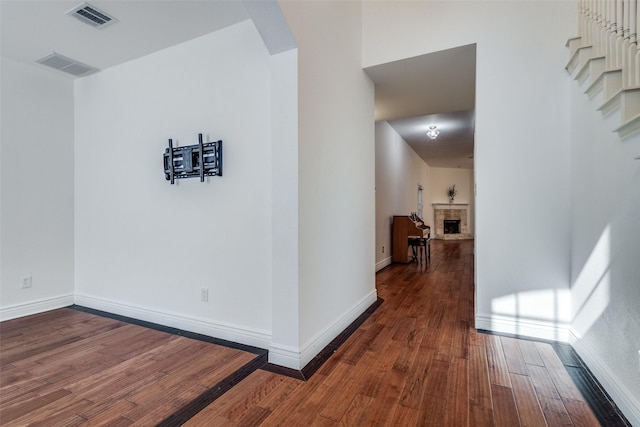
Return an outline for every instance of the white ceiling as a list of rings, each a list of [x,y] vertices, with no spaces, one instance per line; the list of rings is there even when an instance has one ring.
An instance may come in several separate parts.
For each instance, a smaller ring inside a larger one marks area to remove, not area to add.
[[[115,17],[119,22],[102,29],[97,29],[65,14],[83,1],[49,0],[0,0],[0,51],[3,56],[22,62],[33,64],[38,59],[55,52],[102,70],[218,30],[252,18],[271,54],[296,47],[277,2],[271,0],[190,1],[186,0],[141,0],[135,1],[89,0],[90,4]],[[472,168],[475,91],[475,44],[452,49],[370,67],[365,70],[376,84],[376,120],[387,120],[430,166]],[[428,139],[425,134],[429,124],[436,124],[441,133],[435,141]],[[50,70],[56,73],[66,74],[56,70]]]
[[[370,67],[365,70],[375,84],[376,121],[387,121],[414,150],[432,167],[473,168],[474,133],[476,46],[473,44]],[[440,133],[436,140],[432,140],[425,135],[430,125],[436,125]]]
[[[89,0],[90,4],[115,17],[119,22],[102,29],[97,29],[67,15],[67,11],[82,3],[82,0],[68,1],[51,0],[43,1],[15,0],[0,0],[1,52],[3,56],[19,61],[33,64],[35,60],[55,52],[102,70],[192,39],[252,18],[270,50],[274,53],[271,41],[293,47],[289,31],[276,3],[272,1],[195,1],[145,0],[133,1]]]

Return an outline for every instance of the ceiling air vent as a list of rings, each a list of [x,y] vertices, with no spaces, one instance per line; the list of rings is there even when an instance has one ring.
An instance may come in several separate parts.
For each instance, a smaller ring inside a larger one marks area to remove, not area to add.
[[[67,15],[72,16],[87,24],[97,28],[104,28],[118,21],[117,19],[89,4],[85,2],[75,7],[66,13]]]
[[[98,69],[82,63],[54,52],[44,57],[37,60],[36,62],[72,75],[77,77],[81,77],[99,71]]]

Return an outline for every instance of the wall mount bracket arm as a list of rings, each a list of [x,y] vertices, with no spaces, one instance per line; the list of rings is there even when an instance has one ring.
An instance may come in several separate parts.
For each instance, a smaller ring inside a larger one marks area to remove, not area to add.
[[[199,134],[199,144],[182,147],[173,147],[173,143],[172,139],[168,139],[168,148],[165,149],[163,156],[165,179],[174,184],[175,179],[199,177],[201,182],[204,182],[206,176],[222,176],[222,140],[211,142],[203,143],[203,139],[202,134]]]

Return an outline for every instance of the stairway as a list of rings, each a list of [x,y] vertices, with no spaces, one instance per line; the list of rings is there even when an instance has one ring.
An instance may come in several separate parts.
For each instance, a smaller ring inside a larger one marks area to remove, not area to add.
[[[640,8],[637,0],[578,0],[578,36],[569,39],[566,44],[570,51],[570,60],[565,68],[580,84],[586,86],[585,93],[590,99],[602,93],[603,104],[597,109],[605,116],[620,109],[621,124],[614,130],[622,139],[640,131],[640,52],[638,48],[638,36],[637,29],[640,22]]]

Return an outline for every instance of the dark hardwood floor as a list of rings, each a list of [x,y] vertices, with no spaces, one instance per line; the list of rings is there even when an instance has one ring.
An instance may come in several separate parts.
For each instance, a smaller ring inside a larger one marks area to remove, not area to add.
[[[252,353],[189,338],[71,309],[62,309],[0,323],[0,426],[41,425],[45,426],[100,425],[157,425],[201,396],[260,356]]]
[[[432,263],[425,269],[415,264],[390,266],[377,275],[377,290],[384,302],[327,361],[306,383],[261,370],[254,373],[187,422],[187,426],[229,425],[244,426],[520,426],[596,426],[600,424],[571,379],[551,344],[478,333],[473,328],[473,241],[446,242],[433,241]]]
[[[0,425],[71,425],[312,426],[571,426],[626,425],[614,415],[600,423],[572,380],[579,368],[557,345],[476,332],[473,326],[473,241],[434,241],[429,268],[415,264],[390,266],[376,275],[378,294],[384,301],[305,382],[263,369],[264,356],[215,344],[71,309],[63,309],[0,323]]]

